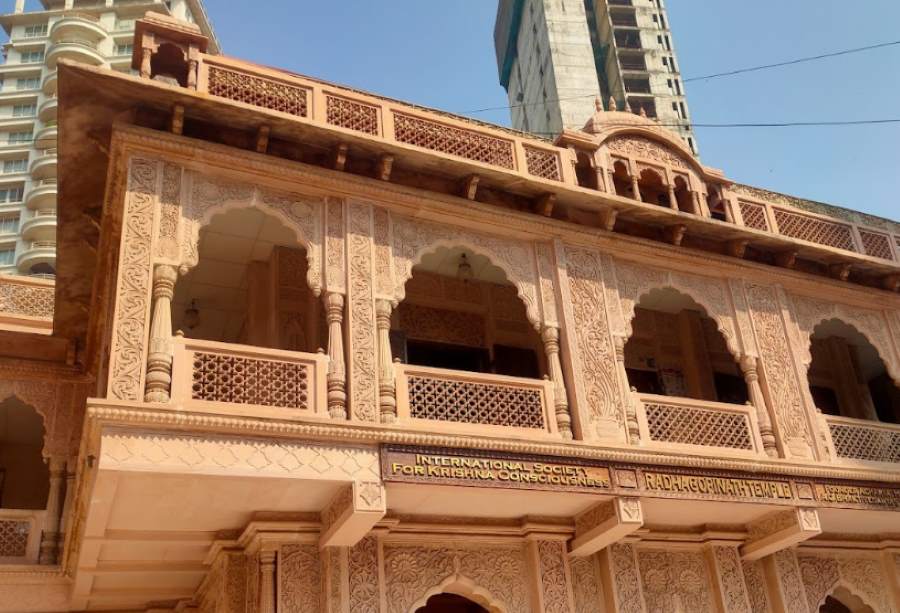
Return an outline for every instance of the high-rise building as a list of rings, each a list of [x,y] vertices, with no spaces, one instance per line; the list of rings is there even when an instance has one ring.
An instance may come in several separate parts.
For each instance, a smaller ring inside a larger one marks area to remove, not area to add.
[[[89,0],[42,0],[42,10],[26,11],[24,0],[16,0],[13,13],[0,15],[0,22],[9,39],[3,48],[4,62],[0,67],[0,273],[53,276],[56,270],[57,151],[57,63],[63,58],[126,72],[131,72],[135,20],[149,11],[164,13],[198,25],[210,39],[210,52],[217,51],[216,40],[200,0]]]
[[[595,98],[599,95],[607,106],[613,98],[619,110],[630,109],[662,123],[681,135],[696,156],[697,150],[664,0],[499,0],[494,36],[500,82],[508,92],[514,128],[546,136],[555,136],[565,129],[581,129],[594,112]]]

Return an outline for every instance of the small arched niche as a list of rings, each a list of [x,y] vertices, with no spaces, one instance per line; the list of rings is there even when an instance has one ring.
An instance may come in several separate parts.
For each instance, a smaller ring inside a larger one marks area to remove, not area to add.
[[[393,310],[391,322],[392,356],[404,363],[422,366],[532,378],[539,378],[547,372],[541,339],[527,318],[525,306],[503,270],[492,263],[488,257],[462,246],[441,246],[423,255],[413,268],[412,275],[406,284],[404,300]]]
[[[486,609],[479,604],[457,594],[447,592],[443,592],[430,597],[427,601],[425,605],[417,609],[415,613],[488,613],[488,609]]]
[[[612,175],[613,185],[616,195],[629,198],[635,198],[630,174],[626,163],[622,160],[618,160],[613,163],[613,171]]]
[[[49,471],[42,456],[44,433],[43,419],[34,409],[13,395],[0,403],[0,508],[11,509],[46,509],[49,486]]]
[[[641,393],[684,397],[735,404],[745,404],[749,398],[746,384],[739,367],[715,321],[708,316],[703,308],[689,296],[671,288],[657,288],[643,295],[637,303],[632,324],[632,333],[625,345],[625,365],[629,384]]]
[[[659,172],[651,169],[645,169],[640,172],[638,183],[642,201],[646,203],[653,204],[668,208],[670,205],[669,201],[668,190],[662,177]]]
[[[151,75],[153,79],[171,83],[183,87],[187,87],[189,66],[185,51],[180,47],[171,43],[162,43],[151,59]]]
[[[900,391],[892,380],[878,351],[866,337],[854,327],[839,319],[831,319],[816,325],[810,338],[810,353],[812,358],[808,372],[809,389],[816,406],[825,414],[893,423],[900,423]]]
[[[197,265],[177,281],[172,306],[173,330],[180,330],[187,338],[242,344],[293,351],[313,352],[327,344],[323,305],[314,295],[307,283],[308,264],[305,249],[293,231],[274,216],[256,208],[240,208],[217,214],[200,230]]]

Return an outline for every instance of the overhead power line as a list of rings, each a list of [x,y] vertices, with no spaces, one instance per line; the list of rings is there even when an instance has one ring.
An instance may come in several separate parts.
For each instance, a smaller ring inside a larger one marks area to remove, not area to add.
[[[714,123],[691,123],[691,127],[700,128],[762,128],[844,126],[891,124],[900,124],[900,118],[881,118],[879,119],[854,120],[812,121],[774,122]],[[682,127],[689,124],[685,122],[674,123],[658,122],[654,125],[665,127]],[[632,127],[634,123],[618,123],[612,122],[603,124],[608,127]],[[557,133],[541,132],[531,132],[531,134],[542,136],[557,136]]]
[[[731,70],[697,77],[683,78],[682,83],[701,81],[787,66],[856,53],[900,45],[900,40],[888,42],[841,50],[817,55],[798,58],[781,62]],[[533,106],[544,106],[549,103],[592,97],[596,97],[598,94],[592,93],[546,100],[542,101],[503,106],[481,108],[462,112],[461,114],[465,115],[500,110],[508,110]]]

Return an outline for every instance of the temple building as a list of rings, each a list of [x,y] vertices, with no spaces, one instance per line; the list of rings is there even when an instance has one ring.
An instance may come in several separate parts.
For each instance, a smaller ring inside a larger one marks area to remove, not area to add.
[[[725,172],[701,164],[680,136],[642,115],[596,105],[584,126],[548,140],[210,52],[210,40],[198,26],[151,12],[137,22],[131,74],[63,59],[58,62],[59,178],[58,272],[55,280],[0,276],[0,612],[305,613],[900,612],[900,223],[732,182]]]

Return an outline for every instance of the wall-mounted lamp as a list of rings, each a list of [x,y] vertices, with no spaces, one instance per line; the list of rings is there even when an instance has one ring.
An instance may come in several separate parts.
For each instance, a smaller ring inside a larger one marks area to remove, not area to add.
[[[185,310],[184,315],[184,323],[187,328],[192,330],[198,326],[200,322],[200,314],[193,299],[192,299],[190,307]]]

